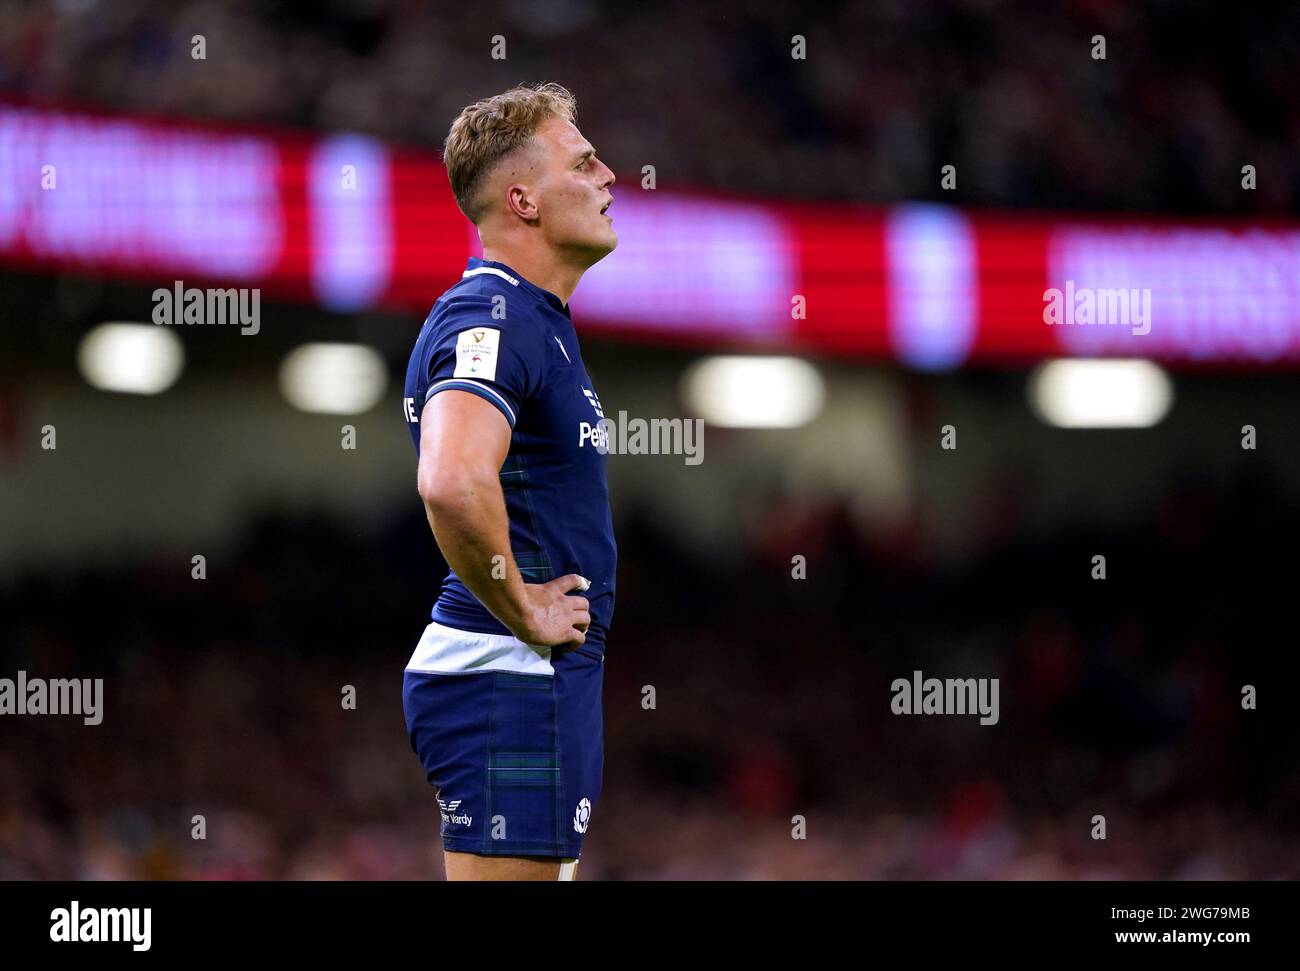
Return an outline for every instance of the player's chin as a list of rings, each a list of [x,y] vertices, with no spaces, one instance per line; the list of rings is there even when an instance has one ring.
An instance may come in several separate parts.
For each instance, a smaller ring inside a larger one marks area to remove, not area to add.
[[[615,249],[618,242],[617,234],[610,228],[606,227],[599,235],[593,234],[585,237],[578,243],[571,244],[570,248],[576,252],[581,252],[587,266],[594,265]]]

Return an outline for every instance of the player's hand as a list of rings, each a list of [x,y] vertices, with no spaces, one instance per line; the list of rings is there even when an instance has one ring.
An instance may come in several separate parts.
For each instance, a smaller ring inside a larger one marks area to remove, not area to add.
[[[524,629],[513,632],[518,638],[528,644],[553,647],[562,645],[574,647],[585,642],[585,633],[590,624],[589,602],[585,597],[568,595],[571,590],[586,591],[590,586],[589,581],[577,574],[568,574],[544,583],[524,585],[526,601]]]

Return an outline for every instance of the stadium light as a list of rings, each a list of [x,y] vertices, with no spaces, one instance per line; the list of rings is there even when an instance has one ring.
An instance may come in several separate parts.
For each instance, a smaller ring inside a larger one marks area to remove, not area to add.
[[[808,424],[820,413],[825,399],[824,383],[817,369],[807,361],[792,357],[720,356],[702,359],[689,368],[683,378],[683,393],[690,409],[710,424],[726,427],[747,428],[794,428]]]
[[[373,349],[365,345],[341,343],[309,343],[296,348],[287,355],[281,365],[279,379],[282,392],[292,405],[302,411],[333,414],[360,414],[374,406],[384,394],[387,384],[387,369],[381,356]]]
[[[1154,426],[1169,412],[1173,398],[1172,383],[1163,369],[1148,360],[1057,360],[1040,365],[1031,375],[1028,386],[1031,407],[1045,423],[1064,428],[1142,428]]]
[[[178,378],[183,368],[184,352],[180,339],[170,330],[145,323],[109,322],[97,326],[86,334],[79,345],[77,356],[79,369],[87,382],[94,387],[106,391],[137,394],[158,394],[170,387]]]

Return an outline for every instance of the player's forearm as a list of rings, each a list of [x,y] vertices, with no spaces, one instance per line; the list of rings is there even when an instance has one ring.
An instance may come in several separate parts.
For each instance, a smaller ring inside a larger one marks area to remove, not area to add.
[[[500,484],[494,475],[490,480],[445,482],[421,491],[427,516],[439,547],[448,564],[475,597],[499,620],[512,631],[526,629],[524,584],[510,549],[508,519]]]

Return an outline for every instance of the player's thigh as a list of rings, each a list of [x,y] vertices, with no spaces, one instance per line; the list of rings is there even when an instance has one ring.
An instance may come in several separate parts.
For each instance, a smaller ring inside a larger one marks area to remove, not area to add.
[[[487,856],[464,852],[444,851],[444,859],[447,881],[477,880],[481,881],[502,880],[526,880],[555,881],[559,879],[562,860],[551,858],[495,856]]]

